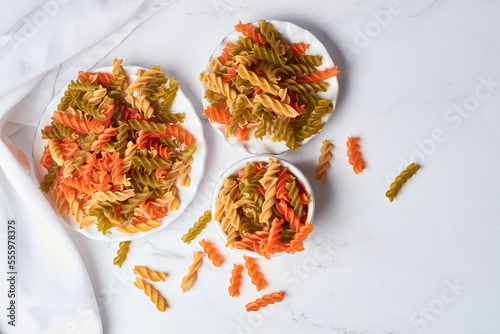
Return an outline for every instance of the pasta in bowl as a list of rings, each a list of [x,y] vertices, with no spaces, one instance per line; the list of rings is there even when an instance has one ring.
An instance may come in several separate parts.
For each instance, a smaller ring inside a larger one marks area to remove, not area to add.
[[[79,72],[78,77],[54,97],[41,118],[34,142],[33,153],[35,164],[35,175],[53,208],[68,225],[90,238],[113,240],[128,240],[138,238],[160,230],[176,219],[193,199],[204,172],[206,149],[201,123],[189,101],[181,91],[177,80],[167,78],[159,66],[148,69],[132,66],[121,66],[122,60],[115,59],[112,67],[98,69],[92,72]]]
[[[247,256],[269,258],[281,254],[288,253],[293,254],[304,249],[304,241],[313,230],[312,222],[314,214],[314,198],[311,186],[304,174],[296,167],[285,160],[266,156],[257,156],[241,160],[230,167],[223,173],[215,187],[212,202],[213,221],[218,233],[224,241],[227,247],[233,248]]]
[[[230,144],[241,147],[252,154],[278,154],[288,150],[295,150],[319,133],[332,114],[336,103],[338,92],[338,82],[336,76],[339,72],[323,44],[310,32],[289,22],[272,20],[244,24],[240,22],[235,26],[235,30],[226,37],[214,51],[205,70],[198,76],[203,86],[203,98],[204,114],[210,121],[214,129],[222,135]]]

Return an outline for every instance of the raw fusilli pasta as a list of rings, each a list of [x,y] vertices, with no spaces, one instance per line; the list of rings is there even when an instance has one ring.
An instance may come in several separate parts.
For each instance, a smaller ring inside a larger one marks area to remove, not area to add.
[[[394,182],[390,185],[390,189],[386,192],[386,197],[388,197],[391,202],[392,202],[397,195],[398,195],[399,191],[402,187],[403,184],[407,182],[407,180],[413,176],[416,171],[420,169],[420,167],[414,163],[412,163],[396,177]]]
[[[191,165],[196,147],[196,138],[185,130],[179,123],[183,121],[183,114],[174,112],[171,108],[180,82],[167,78],[159,66],[138,71],[136,80],[131,83],[121,65],[122,61],[115,58],[112,73],[100,73],[80,72],[77,80],[70,83],[58,108],[52,115],[52,123],[42,130],[42,136],[49,140],[40,163],[48,170],[40,189],[47,192],[60,186],[58,191],[52,191],[61,212],[68,208],[82,228],[95,222],[97,229],[105,234],[110,233],[112,228],[124,233],[147,232],[160,226],[159,219],[178,208],[180,201],[175,182],[179,178],[181,186],[189,186]]]
[[[215,203],[214,220],[220,222],[220,227],[227,235],[227,247],[252,250],[258,254],[267,258],[274,254],[282,252],[292,253],[300,249],[295,242],[292,249],[290,242],[296,233],[307,223],[306,219],[310,200],[310,196],[287,167],[283,167],[277,159],[271,158],[268,163],[262,161],[255,163],[247,162],[245,166],[238,171],[238,175],[225,178]],[[300,237],[307,236],[301,233]]]
[[[151,301],[156,305],[157,309],[161,312],[165,312],[168,307],[169,307],[165,298],[162,296],[160,294],[152,285],[146,282],[142,279],[138,277],[136,277],[136,281],[134,283],[135,286],[140,289],[144,291],[145,294],[150,297]]]
[[[130,241],[124,241],[119,243],[119,249],[117,252],[117,256],[114,258],[113,263],[114,264],[119,266],[120,267],[121,267],[127,256],[129,249]]]
[[[358,144],[359,138],[355,137],[349,137],[347,143],[348,151],[347,149],[347,154],[349,158],[349,162],[353,167],[354,173],[359,174],[365,167],[365,163],[363,159],[359,150],[359,146]]]
[[[328,140],[324,140],[322,145],[321,148],[321,153],[319,157],[319,163],[316,167],[316,171],[315,178],[318,180],[322,180],[326,174],[326,169],[327,169],[329,165],[329,161],[332,157],[331,150],[334,146]]]
[[[324,125],[323,116],[331,113],[333,109],[332,101],[317,102],[328,88],[326,80],[339,74],[337,66],[319,71],[318,67],[322,62],[322,56],[306,54],[309,46],[304,43],[287,43],[271,23],[263,21],[257,26],[250,24],[244,24],[240,21],[234,28],[242,34],[235,45],[227,43],[220,56],[209,63],[210,71],[201,73],[199,79],[207,89],[205,96],[210,105],[206,107],[204,113],[210,121],[223,126],[226,137],[236,137],[239,142],[246,142],[252,135],[257,139],[262,139],[267,136],[274,141],[284,141],[290,150],[295,150],[302,141],[320,132]]]
[[[181,289],[185,292],[189,290],[196,280],[197,278],[197,271],[201,265],[204,254],[202,252],[196,251],[193,254],[193,263],[189,268],[188,274],[182,279],[181,285]]]

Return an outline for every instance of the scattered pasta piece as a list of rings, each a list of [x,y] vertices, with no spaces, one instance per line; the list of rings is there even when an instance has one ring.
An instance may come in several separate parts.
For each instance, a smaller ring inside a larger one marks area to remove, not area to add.
[[[319,157],[319,163],[316,168],[316,172],[315,177],[318,180],[322,180],[326,174],[326,171],[329,165],[329,161],[332,157],[332,153],[330,152],[333,147],[333,145],[328,140],[324,140],[322,145],[321,148],[321,153]]]
[[[401,172],[399,176],[396,177],[394,182],[390,185],[390,189],[386,193],[386,197],[388,197],[391,202],[392,202],[397,195],[403,184],[407,182],[407,180],[413,176],[416,171],[420,169],[420,167],[414,163],[411,163],[406,169]]]
[[[347,154],[349,158],[349,162],[353,167],[354,173],[359,174],[365,167],[365,163],[363,159],[359,150],[359,146],[358,144],[359,138],[357,137],[349,137],[347,141],[347,148],[348,146]]]
[[[230,297],[238,297],[239,295],[239,287],[241,286],[242,272],[244,268],[243,265],[239,265],[235,264],[233,265],[233,269],[231,272],[230,285],[228,289]]]
[[[143,278],[148,279],[153,282],[165,281],[165,277],[168,275],[165,273],[152,270],[144,266],[135,266],[133,270],[134,274],[141,276]]]
[[[210,210],[206,210],[202,216],[200,216],[198,222],[195,223],[193,228],[190,228],[187,233],[182,236],[181,240],[188,244],[193,240],[197,237],[196,236],[200,234],[200,233],[212,219],[211,212]]]
[[[142,279],[138,277],[136,277],[136,281],[134,283],[135,286],[140,289],[143,290],[146,295],[150,297],[151,300],[156,306],[159,311],[164,312],[169,307],[165,298],[162,296],[160,294],[152,285],[146,282]]]
[[[244,255],[245,265],[248,274],[251,279],[251,281],[256,287],[258,292],[259,291],[260,291],[266,287],[267,283],[263,277],[256,259]]]
[[[115,265],[119,265],[117,266],[122,267],[123,262],[125,261],[129,250],[130,241],[124,241],[119,243],[119,248],[117,252],[117,256],[114,258],[113,263]]]
[[[181,288],[184,292],[188,291],[197,279],[197,271],[201,265],[203,260],[204,253],[197,251],[196,250],[193,254],[193,259],[194,261],[192,265],[190,265],[189,270],[187,275],[182,279]]]
[[[247,312],[254,311],[258,311],[260,308],[265,307],[270,304],[278,303],[282,301],[284,298],[284,294],[283,290],[278,292],[274,292],[257,299],[253,302],[248,303],[246,306],[246,310]]]
[[[224,259],[223,258],[219,252],[214,246],[213,243],[209,242],[204,239],[198,243],[202,246],[205,253],[212,262],[213,262],[214,266],[219,267],[224,263]]]

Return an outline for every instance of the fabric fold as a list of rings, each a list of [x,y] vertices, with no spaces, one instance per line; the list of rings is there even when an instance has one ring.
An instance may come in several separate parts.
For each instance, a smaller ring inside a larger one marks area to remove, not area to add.
[[[128,0],[120,2],[102,1],[70,2],[66,0],[49,0],[34,9],[0,38],[0,77],[9,79],[0,83],[0,195],[0,218],[4,223],[0,233],[1,247],[6,248],[8,219],[16,220],[17,244],[16,308],[17,320],[15,327],[0,321],[0,333],[58,333],[65,332],[102,333],[102,325],[92,286],[83,262],[74,244],[44,196],[39,189],[32,172],[26,172],[26,156],[31,157],[32,152],[20,152],[6,137],[19,129],[19,124],[35,126],[50,99],[60,88],[57,83],[66,83],[75,76],[78,70],[89,70],[121,43],[135,28],[154,14],[175,1],[136,1]],[[8,272],[6,258],[2,257],[0,261],[0,273],[5,276]],[[0,280],[2,291],[8,288],[6,280]]]

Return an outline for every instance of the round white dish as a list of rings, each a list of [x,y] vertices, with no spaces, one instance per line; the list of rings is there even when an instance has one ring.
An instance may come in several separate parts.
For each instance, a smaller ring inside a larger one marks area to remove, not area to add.
[[[224,180],[228,177],[234,177],[238,176],[238,170],[245,167],[247,162],[256,163],[262,161],[269,162],[269,158],[273,158],[279,161],[282,166],[289,168],[290,173],[296,176],[297,180],[304,188],[304,190],[310,194],[311,201],[308,205],[307,217],[306,221],[312,224],[314,216],[315,206],[315,201],[312,187],[307,178],[298,168],[291,163],[283,159],[276,157],[264,155],[258,155],[240,160],[232,165],[224,171],[216,183],[212,197],[211,208],[214,213],[216,209],[216,201],[220,191],[224,184]],[[214,226],[222,240],[224,247],[227,241],[227,234],[220,227],[220,222],[215,220],[214,221]],[[255,258],[260,258],[264,259],[266,258],[250,250],[244,249],[233,249],[244,255]],[[271,255],[271,258],[287,253],[284,252]]]
[[[115,228],[111,229],[111,234],[104,235],[100,232],[98,232],[94,224],[86,228],[80,229],[78,224],[72,214],[67,214],[59,215],[64,222],[71,228],[92,239],[118,241],[131,240],[141,238],[161,230],[174,221],[179,217],[194,198],[197,192],[198,187],[203,177],[207,152],[207,146],[203,134],[202,122],[197,115],[191,103],[179,87],[171,109],[177,113],[185,113],[184,123],[180,123],[184,128],[196,137],[197,149],[193,156],[193,160],[190,173],[191,183],[189,187],[179,187],[178,180],[176,182],[179,192],[179,197],[181,202],[177,211],[169,211],[167,216],[159,220],[160,226],[147,232],[141,232],[133,234],[125,233],[119,231]],[[57,110],[57,106],[67,87],[64,87],[59,93],[54,96],[42,115],[36,132],[33,147],[34,171],[36,179],[40,185],[47,170],[39,163],[45,147],[48,141],[41,138],[41,129],[50,123],[54,110]],[[134,74],[143,67],[134,66],[123,66],[128,78],[133,82],[138,77]],[[47,194],[43,193],[56,214],[58,211],[51,193]],[[112,66],[95,69],[90,72],[104,72],[111,73]]]
[[[305,43],[309,45],[305,54],[322,56],[322,65],[318,67],[318,71],[335,66],[325,46],[310,32],[290,22],[275,20],[265,20],[272,24],[282,37],[291,43]],[[223,136],[226,141],[232,145],[243,149],[250,154],[280,154],[289,150],[284,141],[280,141],[274,142],[269,139],[268,135],[264,136],[262,140],[255,138],[252,130],[249,134],[249,140],[241,143],[237,141],[236,137],[226,138],[223,124],[211,123],[216,132]],[[333,105],[332,113],[324,116],[321,120],[326,123],[333,114],[337,100],[339,88],[337,76],[325,80],[329,85],[327,91],[317,93],[323,98],[331,100]],[[213,52],[208,61],[205,70],[206,74],[212,72],[208,64],[219,56],[227,43],[235,44],[242,34],[235,30],[226,36]],[[203,98],[207,89],[202,83],[202,102],[204,109],[211,104]],[[300,143],[298,143],[299,147],[305,144],[318,134],[304,140]],[[250,23],[257,26],[260,21]]]

